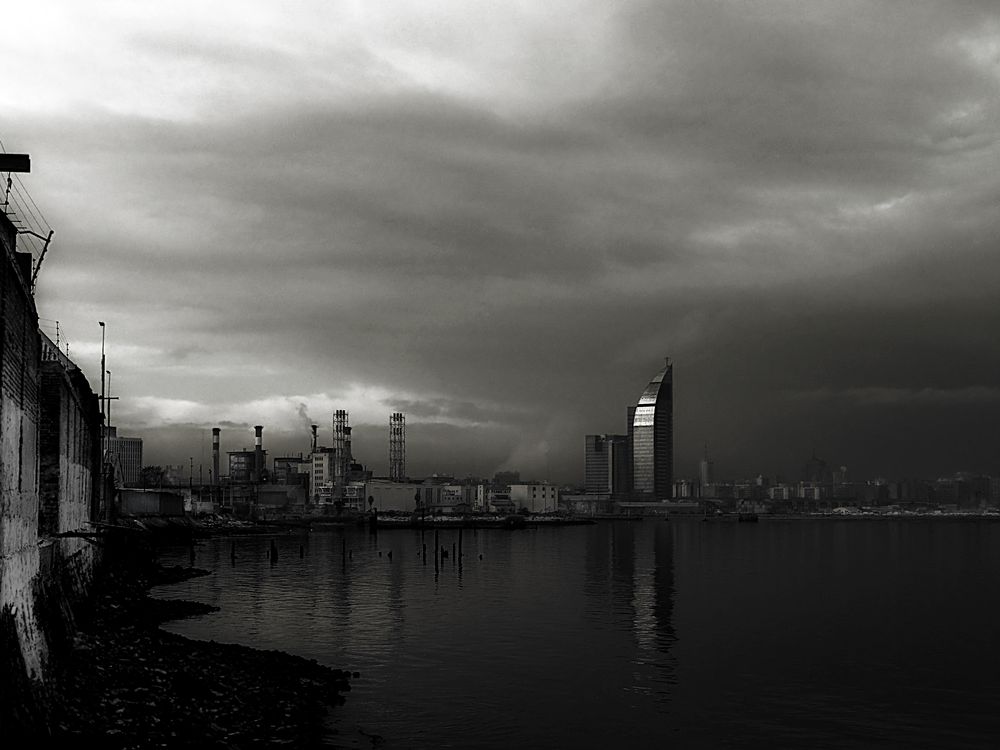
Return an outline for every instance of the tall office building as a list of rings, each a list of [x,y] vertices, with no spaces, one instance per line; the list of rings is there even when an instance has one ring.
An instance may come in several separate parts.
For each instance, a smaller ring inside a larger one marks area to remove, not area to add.
[[[714,463],[709,457],[707,443],[704,448],[704,454],[699,466],[700,487],[704,488],[714,483]]]
[[[632,489],[637,499],[648,501],[668,501],[673,495],[673,398],[672,365],[668,357],[664,366],[649,383],[643,392],[634,410],[630,409],[629,441],[632,455]]]
[[[125,487],[138,487],[140,483],[140,476],[142,465],[143,442],[142,438],[117,436],[117,427],[105,427],[105,432],[107,447],[107,455],[116,466],[118,477]]]
[[[622,498],[628,490],[631,466],[628,460],[627,439],[625,435],[597,434],[585,436],[585,493],[590,494],[604,494]]]

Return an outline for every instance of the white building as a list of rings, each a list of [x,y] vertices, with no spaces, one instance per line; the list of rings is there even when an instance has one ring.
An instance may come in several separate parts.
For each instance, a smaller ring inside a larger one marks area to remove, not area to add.
[[[371,508],[379,512],[393,511],[398,512],[411,513],[418,510],[418,498],[421,506],[428,500],[432,500],[432,489],[439,489],[408,482],[398,482],[387,479],[371,479],[364,485],[364,509],[368,510],[367,497],[374,498]]]
[[[539,484],[511,484],[509,490],[509,497],[516,510],[524,508],[533,513],[546,513],[558,511],[559,505],[559,492],[558,487],[545,483]]]

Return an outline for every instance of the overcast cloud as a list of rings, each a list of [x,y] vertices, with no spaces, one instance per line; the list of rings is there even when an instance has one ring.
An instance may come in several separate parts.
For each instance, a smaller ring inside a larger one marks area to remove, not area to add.
[[[7,151],[31,153],[32,172],[21,179],[56,234],[38,277],[37,300],[45,332],[64,341],[99,391],[100,319],[107,322],[107,369],[112,370],[112,420],[123,433],[144,436],[146,463],[210,462],[210,428],[222,425],[222,451],[253,446],[253,424],[262,424],[268,453],[308,451],[312,422],[328,444],[333,409],[349,410],[357,458],[381,475],[388,471],[388,413],[406,412],[408,473],[491,474],[502,467],[557,481],[582,481],[584,434],[625,431],[625,412],[668,356],[674,360],[676,472],[692,476],[706,441],[722,477],[780,473],[793,478],[813,451],[856,476],[931,476],[963,470],[999,473],[1000,238],[1000,11],[993,2],[437,2],[147,3],[42,1],[6,10],[8,64],[0,90],[0,136]]]

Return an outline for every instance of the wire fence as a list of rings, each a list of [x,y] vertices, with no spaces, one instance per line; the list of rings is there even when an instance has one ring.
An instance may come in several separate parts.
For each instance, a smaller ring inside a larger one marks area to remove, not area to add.
[[[32,276],[31,281],[33,286],[43,259],[48,249],[53,233],[51,226],[17,173],[0,173],[2,180],[2,201],[0,205],[6,217],[17,231],[17,243],[19,251],[31,253],[32,258]],[[7,153],[2,140],[0,140],[0,152]]]

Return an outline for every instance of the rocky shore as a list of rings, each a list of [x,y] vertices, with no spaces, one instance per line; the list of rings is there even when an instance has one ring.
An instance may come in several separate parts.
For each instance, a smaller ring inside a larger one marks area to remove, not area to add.
[[[193,568],[164,568],[151,564],[136,564],[134,559],[106,565],[89,603],[77,617],[75,639],[56,660],[61,665],[50,684],[48,738],[54,746],[68,746],[71,741],[95,739],[101,748],[182,748],[339,747],[327,720],[330,709],[344,702],[352,674],[282,652],[251,649],[240,645],[195,641],[160,630],[160,622],[213,610],[210,606],[191,602],[158,600],[147,596],[150,586],[207,573]]]

